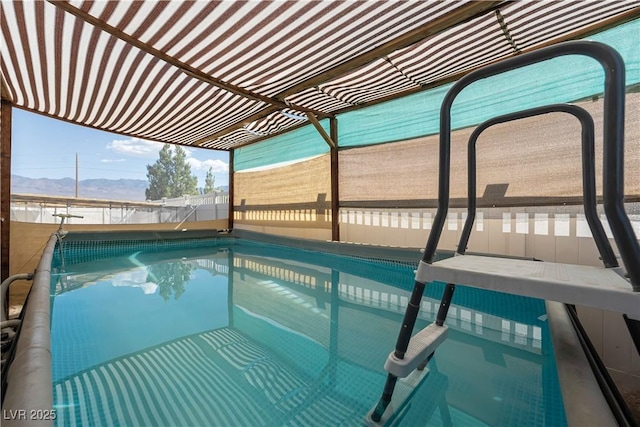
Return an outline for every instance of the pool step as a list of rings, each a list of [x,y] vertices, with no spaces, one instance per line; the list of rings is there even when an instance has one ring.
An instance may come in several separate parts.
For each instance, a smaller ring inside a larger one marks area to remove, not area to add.
[[[415,279],[424,283],[438,281],[462,285],[576,305],[587,306],[622,313],[633,319],[640,319],[640,294],[624,276],[619,268],[608,268],[589,266],[472,255],[460,255],[429,264],[421,262]]]
[[[384,369],[388,372],[400,378],[405,378],[412,372],[422,364],[424,364],[429,356],[434,353],[435,349],[445,340],[448,334],[448,326],[439,326],[434,323],[432,323],[412,337],[409,342],[404,358],[400,359],[395,356],[395,352],[391,352],[385,364]]]
[[[414,370],[408,377],[399,379],[390,403],[384,412],[380,420],[376,422],[372,420],[371,416],[375,409],[375,407],[368,412],[364,420],[366,425],[370,427],[379,427],[396,424],[393,420],[403,419],[403,415],[410,407],[418,387],[422,384],[440,395],[439,398],[432,397],[426,402],[420,402],[421,407],[421,411],[425,416],[424,420],[429,420],[435,410],[435,406],[444,402],[445,406],[440,409],[446,408],[446,402],[444,399],[444,392],[448,387],[448,378],[439,372],[426,368],[421,371]]]

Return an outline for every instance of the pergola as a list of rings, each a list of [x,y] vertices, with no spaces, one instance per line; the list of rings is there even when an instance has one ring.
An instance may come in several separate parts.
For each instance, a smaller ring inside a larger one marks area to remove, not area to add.
[[[338,137],[335,115],[443,85],[487,64],[567,40],[580,38],[640,17],[640,0],[546,1],[311,1],[301,0],[279,1],[47,1],[3,1],[1,9],[2,44],[1,49],[1,115],[2,155],[0,208],[3,221],[10,219],[11,109],[15,107],[101,130],[154,141],[230,152],[231,160],[235,149],[311,123],[330,146],[332,159],[332,193],[337,194]],[[9,227],[2,227],[2,279],[8,275]],[[333,220],[337,221],[338,197],[331,197]],[[332,130],[328,133],[318,121],[329,118]]]

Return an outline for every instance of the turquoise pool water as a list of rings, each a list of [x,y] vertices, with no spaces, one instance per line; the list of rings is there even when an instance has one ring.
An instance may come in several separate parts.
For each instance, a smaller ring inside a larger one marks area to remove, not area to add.
[[[203,426],[364,425],[367,412],[377,403],[385,381],[384,361],[394,346],[413,282],[413,265],[333,255],[240,240],[222,239],[151,250],[147,245],[96,245],[97,251],[71,244],[65,246],[64,267],[56,255],[52,287],[52,363],[54,406],[57,426]],[[447,323],[451,333],[429,364],[427,376],[417,387],[400,382],[398,386],[412,393],[404,405],[397,409],[391,423],[404,426],[562,426],[566,423],[543,301],[457,287]],[[433,321],[444,285],[435,283],[427,287],[415,331]]]

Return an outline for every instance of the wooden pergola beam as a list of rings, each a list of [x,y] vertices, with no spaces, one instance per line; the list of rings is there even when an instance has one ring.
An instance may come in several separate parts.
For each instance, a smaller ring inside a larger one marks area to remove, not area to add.
[[[565,35],[537,46],[533,49],[523,50],[522,53],[523,53],[542,48],[555,44],[566,41],[584,38],[589,36],[623,24],[627,22],[631,21],[640,17],[640,8],[635,8],[615,16],[608,19]]]
[[[5,100],[11,102],[13,101],[13,98],[9,89],[6,81],[4,77],[0,75],[0,99]]]
[[[231,132],[235,130],[239,129],[252,122],[266,117],[270,114],[281,109],[273,106],[262,110],[248,117],[242,121],[229,126],[221,131],[215,133],[199,139],[192,144],[195,146],[200,146],[204,143],[209,141],[214,140]]]
[[[521,50],[520,53],[515,53],[512,55],[518,55],[536,50],[559,43],[572,40],[581,39],[589,36],[623,24],[632,20],[640,18],[640,9],[633,9],[624,13],[560,37],[528,49]],[[470,73],[484,67],[505,60],[502,58],[449,76],[445,78],[422,86],[401,91],[385,97],[379,98],[374,101],[348,107],[333,113],[335,114],[348,112],[364,108],[435,88],[458,80]]]
[[[353,110],[376,104],[438,86],[458,79],[473,70],[466,71],[422,87],[408,90],[364,104],[329,113],[317,111],[285,102],[285,98],[291,95],[327,82],[385,56],[399,49],[405,48],[422,40],[473,18],[492,11],[513,1],[481,1],[466,3],[454,11],[445,15],[395,39],[390,41],[379,47],[318,75],[289,88],[272,97],[261,95],[215,78],[152,47],[107,24],[64,1],[48,0],[52,4],[164,61],[177,67],[190,76],[247,98],[264,102],[268,104],[266,108],[215,133],[202,138],[192,144],[199,147],[204,143],[214,140],[257,120],[264,118],[276,111],[287,108],[299,111],[322,118],[333,118],[335,114]],[[633,9],[620,15],[536,47],[542,47],[562,41],[586,36],[637,18],[640,14],[639,9]],[[237,148],[255,143],[265,139],[261,137],[232,147]],[[10,95],[3,84],[2,95],[4,99]]]
[[[332,148],[336,148],[337,146],[336,144],[330,135],[326,133],[326,132],[316,117],[310,114],[306,114],[308,119],[313,125],[320,134],[327,144]]]
[[[490,11],[503,4],[511,2],[499,1],[478,1],[465,4],[454,11],[411,31],[372,50],[312,78],[306,80],[276,95],[279,100],[291,95],[334,79],[383,57],[395,51],[412,45],[428,37],[448,29],[470,19]]]
[[[289,95],[308,89],[342,75],[347,72],[356,69],[397,50],[411,45],[427,37],[438,33],[467,20],[491,10],[500,5],[508,2],[502,1],[491,1],[475,2],[461,6],[455,11],[395,39],[377,48],[315,77],[304,81],[278,94],[275,98],[282,102]],[[205,142],[213,140],[243,127],[246,123],[263,118],[277,109],[268,109],[260,112],[242,121],[195,142],[194,146],[198,146]],[[333,117],[333,114],[317,115],[322,118]],[[247,145],[260,141],[256,140],[246,144]],[[288,108],[297,109],[297,107],[291,106]]]

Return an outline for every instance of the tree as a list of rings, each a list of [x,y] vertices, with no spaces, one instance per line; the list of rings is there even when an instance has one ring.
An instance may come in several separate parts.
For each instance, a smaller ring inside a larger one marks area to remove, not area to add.
[[[191,275],[195,267],[186,262],[180,261],[149,265],[147,272],[147,281],[158,284],[158,292],[165,302],[169,301],[173,295],[175,301],[186,291],[185,286],[191,279]]]
[[[152,165],[147,165],[147,176],[149,185],[144,194],[148,200],[158,200],[164,198],[170,198],[179,197],[189,194],[197,194],[197,177],[191,174],[191,168],[189,164],[186,160],[186,151],[181,147],[176,145],[172,155],[171,149],[169,144],[165,144],[159,153],[159,159]]]
[[[214,190],[215,177],[214,177],[212,172],[212,168],[210,167],[206,174],[205,181],[204,194],[207,194],[213,192]]]

